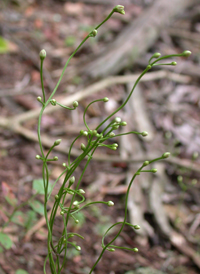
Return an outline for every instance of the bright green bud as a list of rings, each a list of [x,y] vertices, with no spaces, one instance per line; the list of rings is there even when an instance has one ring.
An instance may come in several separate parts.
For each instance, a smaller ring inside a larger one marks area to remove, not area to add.
[[[143,166],[145,166],[149,165],[149,161],[145,161],[143,164]]]
[[[110,146],[109,148],[113,150],[117,150],[117,147],[115,146]]]
[[[75,223],[78,224],[79,222],[78,218],[77,220],[76,218]]]
[[[42,99],[39,95],[37,98],[37,101],[42,102]]]
[[[97,135],[97,131],[95,130],[93,130],[92,133],[95,137]]]
[[[41,50],[39,55],[41,60],[44,60],[46,57],[46,51],[43,49]]]
[[[124,13],[125,15],[124,6],[120,5],[118,5],[113,8],[113,12],[116,12],[124,15]]]
[[[80,203],[78,201],[74,201],[73,204],[75,206],[76,206]]]
[[[158,58],[162,55],[161,54],[157,52],[153,54],[152,58]]]
[[[62,164],[63,167],[67,167],[67,164],[65,163]]]
[[[82,135],[83,133],[83,136],[88,136],[88,132],[87,131],[83,131]]]
[[[191,51],[187,50],[185,50],[182,54],[182,56],[187,57],[189,57],[191,55]]]
[[[176,66],[177,64],[177,62],[171,62],[171,65]]]
[[[116,250],[113,248],[107,248],[108,251],[113,252]]]
[[[82,142],[81,146],[81,150],[82,148],[83,152],[86,148],[84,144]]]
[[[119,125],[113,125],[112,129],[115,130],[119,128]]]
[[[41,160],[41,156],[40,155],[36,155],[35,158],[39,160],[40,158]]]
[[[140,134],[144,137],[148,136],[148,132],[146,131],[145,131]]]
[[[75,177],[73,176],[69,179],[69,183],[72,184],[75,182]]]
[[[58,159],[57,155],[56,157],[55,155],[53,158],[54,161],[57,161]]]
[[[59,196],[57,195],[55,195],[55,200],[58,200]]]
[[[79,189],[78,192],[81,194],[85,194],[85,191],[83,189]]]
[[[64,211],[62,211],[61,210],[60,215],[64,215]]]
[[[140,230],[140,226],[138,225],[134,225],[134,229],[138,230],[139,228]]]
[[[83,135],[84,130],[82,130],[81,129],[80,134]]]
[[[90,32],[89,36],[91,37],[95,37],[97,34],[97,30],[95,28],[94,30]]]
[[[153,66],[149,65],[148,64],[147,69],[151,69],[151,67]]]
[[[66,191],[69,193],[67,194],[73,195],[75,193],[71,190]]]
[[[118,145],[119,144],[115,143],[111,146],[116,147],[118,147]]]
[[[109,98],[108,97],[104,97],[103,100],[104,102],[108,102],[109,100]]]
[[[152,171],[150,172],[156,173],[158,171],[156,170],[158,169],[154,168],[150,170]]]
[[[81,247],[80,246],[76,246],[76,250],[80,251],[81,249]]]
[[[77,106],[79,105],[77,101],[74,101],[73,103],[73,107],[75,108],[79,107]]]
[[[112,132],[110,133],[109,133],[108,137],[114,137],[116,135],[114,134],[116,133]]]
[[[139,251],[138,248],[133,248],[133,249],[134,252],[138,252]]]
[[[58,146],[61,142],[61,139],[57,139],[54,143],[54,146]]]
[[[112,207],[110,206],[114,206],[114,202],[110,201],[107,202],[108,206]]]
[[[170,152],[165,152],[162,156],[162,158],[168,158],[170,156]]]
[[[50,100],[50,103],[54,106],[56,106],[57,103],[55,99],[51,99],[53,100]]]
[[[120,123],[121,122],[121,118],[119,117],[117,117],[113,120],[117,123]]]
[[[128,123],[124,121],[119,124],[122,126],[126,126],[127,124]]]

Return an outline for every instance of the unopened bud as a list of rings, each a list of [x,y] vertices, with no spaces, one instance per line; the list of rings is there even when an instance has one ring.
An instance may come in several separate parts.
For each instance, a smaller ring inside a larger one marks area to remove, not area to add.
[[[107,202],[108,206],[112,207],[110,206],[114,206],[114,202],[110,201]]]
[[[150,170],[152,171],[150,172],[156,173],[158,171],[156,170],[158,169],[154,168]]]
[[[51,99],[53,100],[50,100],[50,103],[54,106],[56,106],[57,103],[55,99]]]
[[[134,229],[138,230],[139,228],[140,230],[140,226],[138,225],[134,225]]]
[[[37,101],[42,102],[42,99],[39,95],[37,98]]]
[[[145,131],[140,134],[144,137],[148,136],[148,132],[146,131]]]
[[[110,133],[109,133],[108,137],[114,137],[116,135],[114,134],[116,133],[112,132]]]
[[[91,37],[95,37],[97,34],[97,30],[95,28],[94,30],[90,32],[89,36]]]
[[[145,161],[143,164],[143,166],[145,166],[149,165],[149,161]]]
[[[122,126],[126,126],[127,124],[128,123],[124,121],[119,124]]]
[[[80,246],[76,246],[76,250],[80,251],[81,249],[81,247]]]
[[[79,204],[78,201],[74,201],[73,204],[75,206],[77,206]]]
[[[41,50],[39,55],[41,60],[44,60],[46,56],[46,51],[43,49]]]
[[[171,65],[176,66],[177,64],[177,62],[173,62],[175,61],[171,62]]]
[[[54,161],[57,161],[58,159],[57,155],[56,157],[55,155],[53,158]]]
[[[162,158],[168,158],[170,156],[170,152],[165,152],[162,156]]]
[[[79,189],[78,192],[81,194],[85,194],[85,191],[83,189]]]
[[[88,136],[88,132],[87,131],[83,131],[82,135],[83,133],[83,136]]]
[[[157,52],[153,54],[152,57],[153,58],[158,58],[162,55],[161,54]]]
[[[82,142],[81,146],[81,150],[82,148],[83,152],[86,148],[84,144]]]
[[[120,123],[121,122],[121,118],[119,117],[117,117],[113,120],[117,123]]]
[[[139,251],[138,248],[133,248],[133,249],[134,252],[138,252]]]
[[[109,100],[109,98],[108,97],[104,97],[103,100],[104,102],[108,102]]]
[[[35,158],[39,160],[40,158],[41,160],[41,156],[40,155],[36,155]]]
[[[74,101],[73,103],[73,107],[76,108],[77,108],[79,104],[78,105],[78,101]]]
[[[125,15],[124,6],[120,5],[118,5],[113,8],[113,12],[116,12],[124,15],[124,13]]]
[[[54,143],[54,146],[58,146],[61,142],[61,139],[57,139]]]
[[[182,54],[182,56],[187,57],[189,57],[191,55],[191,51],[187,50],[185,50]]]
[[[75,182],[75,177],[73,176],[69,179],[69,183],[72,184]]]

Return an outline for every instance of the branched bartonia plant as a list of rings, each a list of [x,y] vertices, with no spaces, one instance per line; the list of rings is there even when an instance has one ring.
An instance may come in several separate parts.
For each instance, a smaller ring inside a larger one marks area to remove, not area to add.
[[[50,158],[50,154],[54,147],[60,145],[61,139],[56,140],[45,156],[40,133],[41,125],[41,121],[44,110],[50,103],[54,106],[58,105],[69,110],[75,110],[78,106],[78,102],[74,100],[72,108],[63,105],[55,100],[53,97],[57,90],[69,62],[86,40],[97,35],[98,28],[110,18],[114,12],[125,14],[124,7],[118,4],[101,24],[99,24],[94,30],[89,33],[72,54],[69,58],[64,67],[61,75],[55,88],[47,100],[43,82],[43,62],[47,54],[43,48],[40,53],[41,67],[40,71],[42,91],[42,96],[36,99],[41,103],[42,107],[39,117],[38,124],[38,137],[41,155],[36,155],[36,159],[41,160],[43,164],[42,169],[43,181],[45,193],[44,198],[44,211],[48,232],[48,254],[45,260],[44,267],[44,273],[46,273],[46,264],[48,260],[52,274],[60,274],[63,268],[67,266],[66,258],[69,246],[73,246],[77,250],[81,250],[81,247],[76,245],[70,238],[77,237],[84,239],[81,235],[75,233],[71,233],[68,228],[68,224],[71,218],[77,223],[80,221],[75,217],[77,213],[84,208],[90,205],[100,203],[109,206],[115,205],[112,201],[100,201],[85,203],[85,199],[84,195],[85,191],[80,188],[82,178],[89,164],[96,149],[103,146],[116,151],[119,144],[115,143],[111,145],[105,144],[108,139],[128,134],[138,134],[145,137],[149,133],[145,132],[137,132],[133,131],[116,135],[113,131],[117,129],[121,126],[126,126],[126,121],[121,121],[121,117],[112,117],[126,105],[139,81],[153,66],[162,65],[176,65],[176,62],[166,63],[158,63],[159,61],[174,57],[188,57],[192,52],[186,51],[180,54],[169,55],[161,57],[160,53],[156,53],[150,58],[149,63],[145,69],[138,78],[124,103],[105,119],[94,129],[90,129],[87,124],[85,116],[88,108],[93,104],[100,101],[106,103],[109,99],[106,97],[91,102],[86,108],[83,115],[83,120],[86,128],[80,131],[80,134],[75,138],[70,147],[68,152],[68,162],[63,164],[64,169],[60,176],[56,179],[50,192],[48,194],[49,182],[49,170],[48,163],[52,161],[57,161],[59,157]],[[112,225],[105,233],[102,239],[102,250],[98,258],[92,267],[89,273],[91,274],[94,269],[100,260],[105,250],[113,252],[117,248],[129,250],[137,252],[138,248],[129,248],[117,246],[113,244],[122,231],[126,224],[134,229],[140,229],[139,225],[133,225],[127,222],[127,203],[130,189],[136,176],[140,175],[143,172],[151,172],[155,173],[157,169],[143,169],[152,163],[169,157],[170,153],[166,151],[162,156],[152,160],[146,160],[134,174],[128,186],[125,202],[125,207],[124,218],[122,222],[118,222]],[[57,243],[53,242],[53,228],[57,210],[63,218],[63,231]],[[87,144],[81,144],[82,153],[72,162],[70,156],[73,145],[81,136],[85,137]],[[54,204],[48,219],[47,208],[48,201],[51,196],[53,188],[64,174],[64,178],[62,184],[58,192],[55,196]],[[120,227],[115,236],[109,242],[105,243],[105,238],[108,232],[115,226]],[[86,160],[85,166],[80,176],[77,180],[73,175],[76,169],[85,158]],[[100,132],[98,132],[101,126],[108,121],[108,125]],[[70,196],[70,205],[66,207],[66,196]],[[61,252],[63,254],[62,261],[60,256]],[[72,190],[71,185],[75,185]]]

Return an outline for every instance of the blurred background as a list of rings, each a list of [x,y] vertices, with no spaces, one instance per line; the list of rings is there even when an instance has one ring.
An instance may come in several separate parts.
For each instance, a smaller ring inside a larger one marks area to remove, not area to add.
[[[88,40],[71,61],[55,96],[61,103],[71,106],[74,100],[79,101],[79,107],[74,111],[63,110],[58,107],[52,107],[45,114],[42,121],[42,140],[46,151],[55,140],[62,138],[62,143],[54,153],[60,160],[51,164],[51,183],[63,172],[62,163],[66,161],[69,146],[81,129],[85,129],[83,122],[83,110],[92,100],[108,97],[110,102],[96,104],[88,109],[86,117],[89,127],[93,129],[122,103],[130,92],[138,74],[144,70],[152,53],[159,52],[163,55],[180,53],[189,49],[193,54],[188,58],[175,58],[177,66],[154,67],[140,82],[127,106],[117,115],[127,122],[127,126],[120,129],[118,133],[130,131],[146,131],[150,134],[146,138],[129,135],[115,140],[120,146],[116,152],[103,148],[98,149],[83,179],[81,188],[85,190],[87,200],[112,200],[116,205],[110,209],[106,206],[94,206],[84,210],[78,215],[79,225],[71,221],[70,230],[84,236],[85,240],[78,239],[76,243],[82,247],[81,253],[72,247],[69,252],[67,266],[63,273],[81,274],[88,273],[101,251],[101,237],[110,225],[123,220],[126,189],[131,177],[142,162],[160,156],[167,151],[171,152],[171,157],[152,166],[159,171],[155,174],[143,174],[137,177],[132,187],[128,203],[128,222],[142,226],[140,230],[134,232],[130,227],[126,227],[114,244],[133,248],[137,247],[140,252],[134,253],[118,249],[114,252],[107,252],[93,273],[98,274],[195,274],[200,272],[200,117],[200,0],[124,0],[120,2],[113,0],[85,0],[79,1],[51,0],[0,0],[0,178],[0,274],[43,274],[43,261],[47,255],[47,233],[43,213],[43,195],[39,194],[30,199],[36,192],[35,185],[42,184],[42,176],[41,163],[35,159],[35,155],[40,153],[37,141],[37,120],[41,104],[35,99],[41,95],[39,52],[44,48],[47,54],[44,64],[44,83],[47,96],[52,92],[70,55],[91,30],[101,22],[117,4],[124,5],[126,15],[116,14],[98,30],[97,36]],[[62,232],[62,220],[58,214],[54,228],[54,241]],[[72,153],[72,159],[80,154],[80,144],[84,139],[77,142]],[[62,181],[59,181],[53,192],[54,197]],[[82,164],[75,174],[77,178],[81,174]],[[117,229],[111,232],[107,239],[115,235]],[[53,197],[48,204],[50,210],[54,201]],[[17,207],[24,202],[24,207]]]

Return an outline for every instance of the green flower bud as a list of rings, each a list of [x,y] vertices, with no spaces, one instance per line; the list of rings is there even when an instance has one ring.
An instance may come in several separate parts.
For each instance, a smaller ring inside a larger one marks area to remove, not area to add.
[[[79,204],[79,202],[78,201],[74,201],[73,204],[75,206]]]
[[[117,150],[117,147],[115,146],[110,146],[109,148],[113,150]]]
[[[80,251],[81,249],[81,247],[80,246],[76,246],[76,250]]]
[[[58,146],[61,142],[62,139],[58,139],[54,142],[54,146]]]
[[[36,155],[35,158],[39,160],[40,158],[41,160],[41,156],[40,155]]]
[[[118,5],[113,8],[113,12],[116,12],[124,15],[124,13],[125,15],[124,6],[120,5]]]
[[[41,60],[44,60],[46,57],[46,51],[43,49],[41,50],[39,55]]]
[[[114,206],[114,202],[110,201],[107,202],[107,203],[109,207]]]
[[[83,131],[82,135],[83,133],[83,136],[88,136],[88,132],[87,131]]]
[[[58,200],[59,196],[57,195],[55,195],[55,200]]]
[[[116,147],[118,147],[118,145],[119,144],[115,143],[111,146]]]
[[[73,107],[75,108],[79,107],[77,106],[79,105],[77,101],[74,101],[73,103]]]
[[[116,250],[113,248],[107,248],[108,251],[113,252]]]
[[[143,164],[143,166],[145,166],[149,165],[149,161],[145,161]]]
[[[97,131],[95,130],[93,130],[92,133],[95,137],[97,135]]]
[[[138,230],[139,228],[140,230],[140,226],[138,225],[134,225],[134,229]]]
[[[86,148],[84,144],[82,142],[81,147],[81,148],[84,152]]]
[[[82,130],[81,129],[80,134],[83,135],[84,130]]]
[[[127,124],[128,123],[124,121],[119,124],[122,126],[126,126]]]
[[[165,152],[162,156],[162,158],[168,158],[170,156],[170,152]]]
[[[104,102],[108,102],[109,100],[109,98],[108,97],[104,97],[103,100]]]
[[[140,134],[144,137],[148,136],[148,132],[146,131],[145,131]]]
[[[117,117],[113,120],[117,123],[120,123],[121,122],[121,118],[119,117]]]
[[[56,157],[55,155],[53,158],[54,161],[57,161],[58,159],[57,155]]]
[[[89,36],[91,37],[95,37],[97,34],[97,30],[95,28],[94,30],[90,32]]]
[[[81,194],[85,194],[85,191],[83,189],[79,189],[78,192]]]
[[[42,99],[39,95],[37,98],[37,101],[42,102]]]
[[[65,163],[62,164],[63,167],[67,167],[67,164]]]
[[[157,52],[153,54],[152,57],[153,58],[158,58],[162,55],[161,54]]]
[[[134,252],[138,252],[139,251],[138,248],[133,248],[133,249]]]
[[[60,215],[64,215],[64,211],[62,211],[61,210]]]
[[[182,54],[182,56],[187,57],[189,57],[191,55],[191,51],[187,50],[185,50]]]
[[[69,180],[70,185],[74,183],[75,181],[75,177],[73,175]]]
[[[149,65],[148,64],[147,69],[151,69],[151,67],[153,66]]]
[[[171,65],[176,66],[177,64],[177,62],[171,62]]]
[[[113,125],[112,129],[115,130],[117,130],[119,127],[119,125]]]
[[[116,133],[112,132],[110,133],[109,133],[108,137],[114,137],[116,135],[114,134]]]
[[[75,223],[78,224],[79,222],[78,218],[77,220],[76,218]]]
[[[51,99],[53,100],[50,100],[50,103],[54,106],[56,106],[57,103],[55,99]]]
[[[75,193],[71,190],[66,191],[69,193],[67,194],[73,195]]]
[[[158,171],[156,170],[158,169],[154,168],[150,170],[152,171],[150,172],[156,173]]]

